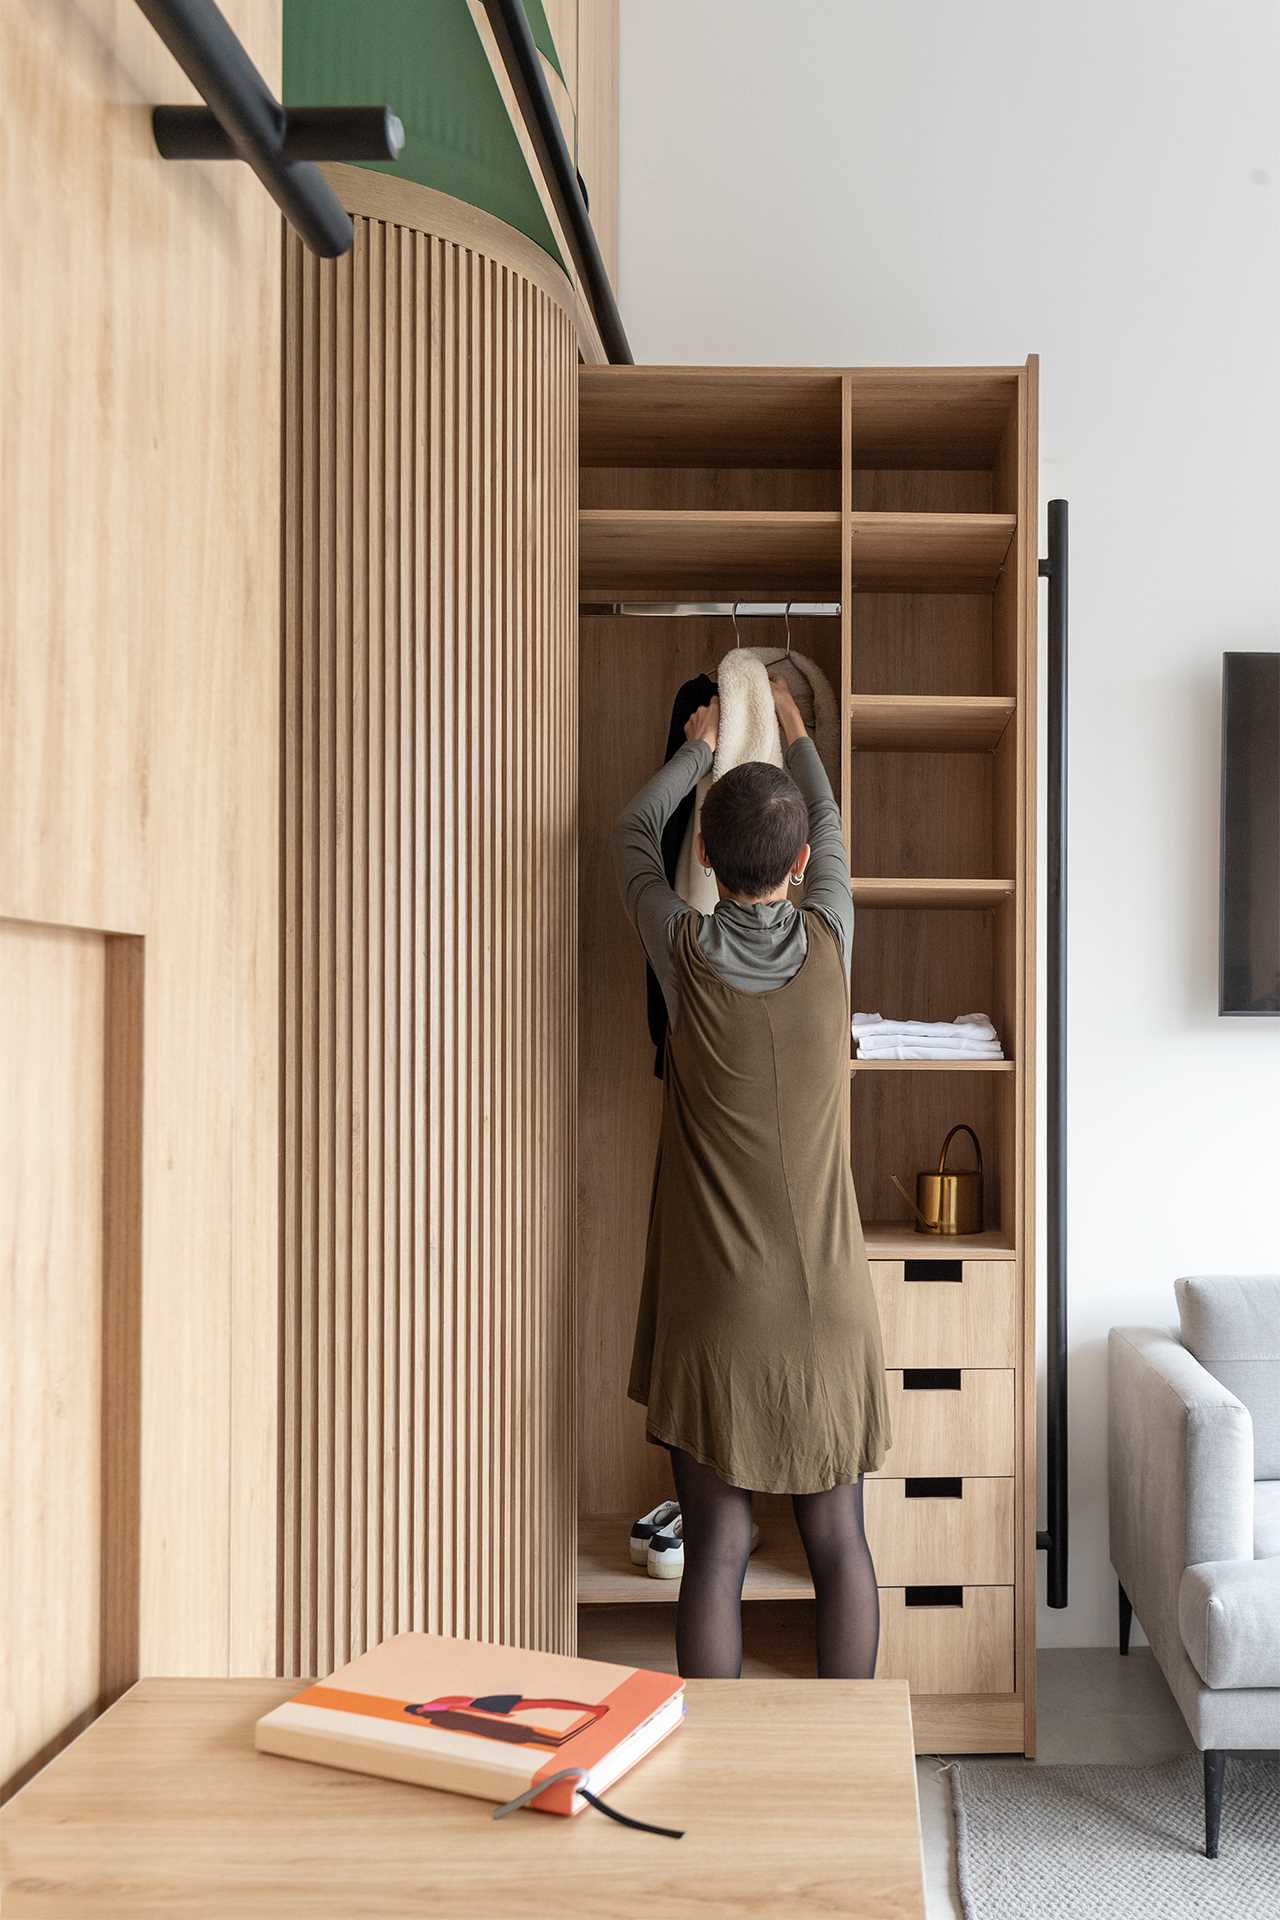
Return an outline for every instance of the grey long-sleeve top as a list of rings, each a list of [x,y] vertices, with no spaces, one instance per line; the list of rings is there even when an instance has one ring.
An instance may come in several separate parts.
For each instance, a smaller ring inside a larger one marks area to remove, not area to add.
[[[673,981],[672,942],[678,919],[692,909],[669,885],[662,860],[661,837],[670,814],[712,766],[712,751],[705,742],[687,741],[644,787],[617,819],[612,840],[624,902],[662,989],[673,1029],[678,1018],[678,995]],[[740,990],[764,992],[784,984],[799,970],[808,949],[805,917],[790,900],[750,905],[721,900],[713,915],[703,917],[698,942],[710,963],[728,984]],[[847,975],[851,964],[853,921],[851,886],[838,811],[827,776],[812,740],[805,736],[788,746],[783,760],[807,804],[811,853],[806,879],[806,906],[821,913],[837,936]]]

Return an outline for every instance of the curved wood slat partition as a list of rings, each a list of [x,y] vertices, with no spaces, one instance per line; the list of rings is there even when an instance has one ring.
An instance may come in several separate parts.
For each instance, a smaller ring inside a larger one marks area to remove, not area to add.
[[[323,264],[286,236],[283,863],[282,1425],[279,1649],[282,1672],[322,1673],[396,1630],[423,1628],[568,1650],[574,1638],[573,1232],[576,1071],[576,350],[570,291],[456,240],[358,214],[352,254]]]

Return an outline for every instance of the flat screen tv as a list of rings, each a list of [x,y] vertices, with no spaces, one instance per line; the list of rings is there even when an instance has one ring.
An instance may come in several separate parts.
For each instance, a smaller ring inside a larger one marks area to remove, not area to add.
[[[1280,1015],[1280,653],[1228,652],[1224,654],[1222,726],[1220,1013],[1226,1015]]]

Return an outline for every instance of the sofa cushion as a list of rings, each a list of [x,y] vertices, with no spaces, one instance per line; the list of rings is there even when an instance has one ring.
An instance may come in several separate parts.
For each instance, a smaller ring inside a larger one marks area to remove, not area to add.
[[[1183,1573],[1179,1593],[1179,1628],[1188,1656],[1207,1685],[1215,1689],[1280,1687],[1280,1556],[1263,1559],[1208,1562],[1188,1567]]]
[[[1257,1276],[1196,1276],[1179,1279],[1175,1284],[1182,1342],[1207,1371],[1242,1402],[1254,1420],[1255,1474],[1260,1479],[1280,1479],[1280,1275]]]
[[[1280,1556],[1280,1480],[1257,1481],[1254,1491],[1254,1552],[1257,1559]]]

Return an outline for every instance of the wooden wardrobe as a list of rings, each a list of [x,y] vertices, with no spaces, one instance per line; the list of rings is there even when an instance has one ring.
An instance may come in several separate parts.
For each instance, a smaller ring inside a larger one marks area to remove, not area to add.
[[[624,1397],[661,1100],[645,1020],[644,965],[618,899],[607,840],[615,813],[662,759],[674,692],[736,643],[730,619],[618,612],[647,604],[827,604],[839,614],[792,616],[793,645],[823,666],[841,702],[841,801],[855,879],[854,1008],[928,1020],[989,1011],[1005,1044],[1002,1062],[850,1062],[850,1150],[883,1326],[895,1444],[865,1499],[883,1606],[879,1674],[909,1679],[919,1748],[962,1752],[1034,1750],[1035,1497],[1034,1168],[1036,361],[1021,367],[889,370],[587,367],[580,371],[580,911],[578,1355],[579,1359],[579,1643],[585,1654],[672,1665],[672,1589],[628,1564],[627,1523],[670,1490],[667,1456],[644,1442],[643,1412]],[[812,1592],[786,1501],[756,1500],[764,1538],[745,1583],[746,1672],[812,1673]],[[986,1175],[983,1231],[963,1241],[918,1234],[893,1184],[936,1162],[944,1134],[962,1120],[980,1137]],[[743,619],[744,644],[784,644],[783,619]]]

